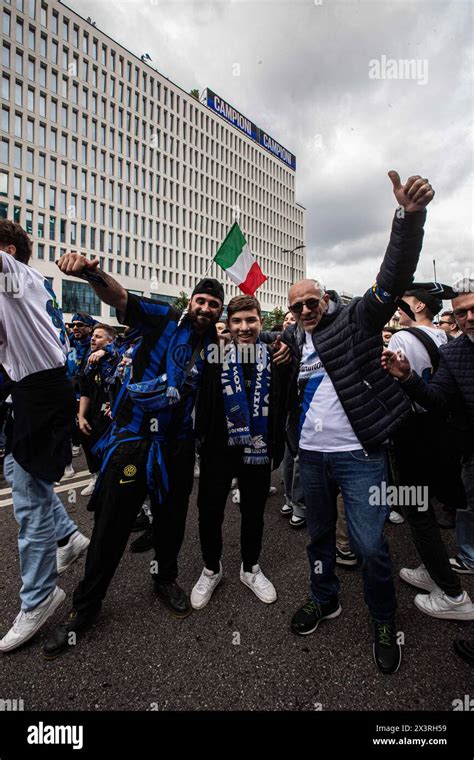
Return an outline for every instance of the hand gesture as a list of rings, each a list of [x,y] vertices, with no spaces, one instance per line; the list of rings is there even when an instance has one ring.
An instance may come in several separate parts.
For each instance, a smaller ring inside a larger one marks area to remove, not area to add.
[[[411,372],[411,367],[409,362],[405,355],[402,351],[393,352],[387,349],[382,352],[381,361],[382,368],[386,370],[393,377],[402,381],[407,380]]]
[[[272,347],[275,351],[272,358],[274,365],[284,364],[290,363],[292,356],[291,350],[288,345],[281,341],[281,337],[279,336],[272,345]]]
[[[434,196],[435,192],[427,179],[420,178],[420,174],[409,177],[404,186],[401,184],[400,177],[396,171],[392,170],[388,174],[392,182],[394,194],[399,204],[408,212],[416,212],[422,210],[430,203]]]
[[[80,277],[84,270],[94,272],[97,268],[99,264],[99,259],[97,258],[91,261],[82,255],[74,252],[63,254],[56,263],[60,270],[66,274]]]

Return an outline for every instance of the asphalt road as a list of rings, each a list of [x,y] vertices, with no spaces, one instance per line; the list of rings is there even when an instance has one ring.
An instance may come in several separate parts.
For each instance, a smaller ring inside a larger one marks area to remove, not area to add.
[[[323,623],[313,635],[296,638],[288,628],[292,614],[308,597],[307,530],[293,531],[279,512],[284,493],[277,472],[272,479],[279,492],[267,502],[265,538],[260,564],[279,592],[275,605],[264,605],[239,581],[239,508],[228,500],[224,533],[224,579],[207,607],[183,620],[173,618],[153,593],[148,568],[153,552],[137,555],[126,552],[105,601],[100,622],[65,655],[53,661],[43,660],[42,649],[46,628],[25,647],[1,658],[0,699],[22,699],[26,710],[224,710],[287,710],[291,711],[334,710],[453,710],[453,700],[462,699],[472,685],[472,669],[453,654],[452,639],[474,634],[474,624],[435,620],[418,611],[412,602],[416,592],[397,577],[401,566],[414,567],[418,562],[407,526],[387,526],[399,597],[398,630],[404,633],[403,662],[398,673],[388,677],[379,673],[372,660],[372,628],[363,599],[360,571],[340,569],[342,616]],[[19,570],[16,530],[8,493],[0,491],[1,574],[0,579],[0,635],[6,633],[19,609]],[[189,593],[202,568],[198,537],[195,481],[189,512],[186,535],[180,558],[180,583]],[[68,599],[47,624],[47,628],[65,619],[74,587],[81,578],[84,561],[80,559],[59,581]],[[70,514],[84,533],[90,536],[93,520],[85,508],[86,498],[78,496],[76,504],[68,504]],[[465,588],[474,598],[474,576],[465,580]],[[72,460],[78,472],[86,469],[83,457]],[[453,531],[443,532],[449,547],[453,549]],[[87,479],[83,476],[64,484],[71,488]],[[66,504],[68,490],[59,493]]]

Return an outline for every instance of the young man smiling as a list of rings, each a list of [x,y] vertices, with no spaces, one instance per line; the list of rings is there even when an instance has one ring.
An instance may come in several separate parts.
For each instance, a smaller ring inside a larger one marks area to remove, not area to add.
[[[271,349],[261,342],[262,321],[260,305],[257,299],[248,295],[234,297],[229,303],[227,321],[232,340],[222,363],[207,364],[197,409],[196,428],[200,442],[199,529],[204,568],[191,593],[191,606],[197,610],[206,606],[222,577],[222,526],[226,502],[233,478],[237,476],[240,492],[241,530],[241,550],[242,560],[240,579],[263,602],[269,604],[278,598],[274,586],[264,575],[258,563],[262,543],[265,505],[269,491],[271,471],[279,465],[283,456],[287,393],[290,364],[283,365],[272,360]]]

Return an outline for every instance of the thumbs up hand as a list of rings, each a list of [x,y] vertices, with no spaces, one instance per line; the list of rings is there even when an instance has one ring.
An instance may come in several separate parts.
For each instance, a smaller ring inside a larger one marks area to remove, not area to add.
[[[435,192],[427,179],[421,178],[419,174],[409,177],[404,186],[401,184],[400,177],[396,171],[392,170],[388,174],[392,182],[394,194],[399,204],[408,212],[416,212],[422,210],[430,203],[434,196]]]

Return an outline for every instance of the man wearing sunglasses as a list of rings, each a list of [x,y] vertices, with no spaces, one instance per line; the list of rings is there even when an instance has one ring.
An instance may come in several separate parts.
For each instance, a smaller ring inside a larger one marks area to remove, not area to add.
[[[400,421],[410,414],[411,407],[399,385],[381,372],[382,330],[396,310],[398,300],[411,284],[421,250],[426,207],[435,194],[428,180],[413,175],[402,185],[398,173],[391,171],[389,175],[399,207],[393,221],[391,238],[375,284],[360,298],[356,298],[345,308],[336,293],[324,289],[316,280],[303,280],[292,286],[289,292],[289,308],[298,321],[293,343],[300,356],[298,380],[299,406],[293,410],[292,423],[298,428],[300,475],[304,493],[310,542],[307,550],[310,564],[311,599],[294,614],[291,625],[295,635],[311,634],[323,620],[337,617],[342,611],[338,600],[339,582],[335,574],[336,548],[337,492],[341,491],[345,506],[351,547],[361,561],[365,599],[375,626],[373,653],[376,664],[383,673],[394,673],[400,666],[401,652],[394,620],[397,607],[388,546],[384,533],[387,506],[382,494],[382,485],[385,478],[385,452],[383,446]],[[291,343],[292,336],[287,331],[282,338]]]
[[[463,333],[459,328],[456,321],[452,310],[447,310],[442,313],[439,322],[437,323],[437,327],[445,332],[449,341],[450,340],[460,337]]]
[[[399,381],[404,391],[415,401],[428,410],[452,411],[459,418],[465,420],[465,429],[458,432],[464,453],[463,460],[463,480],[466,493],[467,508],[456,512],[456,541],[459,554],[450,560],[453,570],[460,574],[474,574],[474,347],[474,277],[462,279],[452,287],[452,298],[453,315],[463,336],[446,344],[440,351],[440,362],[438,370],[428,384],[412,370],[406,358],[385,349],[382,356],[382,366]],[[438,589],[434,589],[423,601],[424,611],[431,616],[441,618],[446,617],[444,601]],[[456,640],[454,644],[455,651],[470,664],[474,664],[474,641]]]

